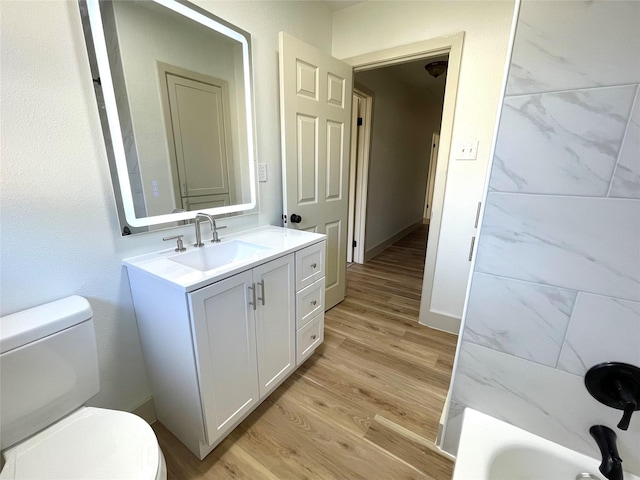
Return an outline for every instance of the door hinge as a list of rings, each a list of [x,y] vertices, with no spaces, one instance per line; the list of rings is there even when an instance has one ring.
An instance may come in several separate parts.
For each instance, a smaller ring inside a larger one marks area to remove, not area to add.
[[[475,221],[474,228],[478,228],[479,221],[481,208],[482,202],[478,202],[476,216]]]
[[[357,247],[357,242],[358,241],[354,240],[352,242],[352,247],[355,248]]]
[[[468,259],[470,261],[472,261],[473,255],[473,251],[475,243],[476,237],[472,237],[471,242]]]
[[[287,223],[287,215],[285,214],[282,215],[283,223],[285,226]]]
[[[363,124],[363,119],[362,117],[358,117],[357,120],[357,126],[362,126]]]

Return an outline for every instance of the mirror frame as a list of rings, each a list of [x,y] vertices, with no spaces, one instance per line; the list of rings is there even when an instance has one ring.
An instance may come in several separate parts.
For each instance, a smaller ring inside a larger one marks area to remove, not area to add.
[[[85,36],[92,72],[97,68],[98,78],[94,80],[96,90],[101,87],[104,104],[104,109],[100,108],[100,97],[96,91],[107,152],[116,197],[120,194],[121,205],[118,205],[118,214],[121,218],[121,207],[127,224],[132,227],[146,227],[194,219],[197,213],[201,211],[213,215],[221,215],[254,209],[257,205],[256,156],[255,124],[253,94],[253,79],[251,45],[251,34],[184,0],[146,0],[165,7],[198,23],[241,43],[244,75],[244,86],[248,151],[250,191],[250,202],[213,208],[139,218],[135,215],[131,185],[129,177],[120,120],[109,62],[100,6],[100,0],[79,0],[81,15],[86,12],[88,19],[88,25],[83,21]],[[121,219],[121,228],[126,228]]]

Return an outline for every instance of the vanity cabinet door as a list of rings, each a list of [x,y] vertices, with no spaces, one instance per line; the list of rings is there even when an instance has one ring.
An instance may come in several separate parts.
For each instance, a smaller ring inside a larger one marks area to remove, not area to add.
[[[294,256],[291,254],[257,267],[253,271],[253,278],[256,285],[256,334],[260,398],[264,398],[296,367],[295,336],[295,289]]]
[[[204,418],[206,441],[210,445],[230,430],[259,400],[254,307],[248,303],[253,302],[253,280],[251,271],[247,271],[188,294],[195,337],[196,356]]]

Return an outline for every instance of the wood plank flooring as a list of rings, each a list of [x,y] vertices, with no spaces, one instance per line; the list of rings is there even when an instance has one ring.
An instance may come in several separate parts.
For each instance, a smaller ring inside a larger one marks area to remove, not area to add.
[[[348,298],[325,314],[325,341],[315,354],[266,400],[203,461],[199,461],[159,422],[153,425],[167,461],[169,479],[183,480],[262,479],[382,479],[451,479],[452,462],[440,455],[434,445],[440,416],[448,389],[457,337],[422,326],[417,323],[423,271],[427,224],[392,246],[364,265],[353,264],[348,269]]]

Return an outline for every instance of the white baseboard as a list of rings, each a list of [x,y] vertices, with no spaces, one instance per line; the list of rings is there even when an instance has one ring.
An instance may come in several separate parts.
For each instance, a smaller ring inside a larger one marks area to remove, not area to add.
[[[436,312],[428,311],[426,317],[426,322],[419,321],[420,324],[439,330],[457,335],[460,333],[461,319],[459,318]]]
[[[147,423],[152,424],[157,420],[155,408],[153,400],[154,398],[150,397],[144,401],[132,410],[131,414],[132,413],[144,419]]]
[[[419,228],[423,225],[423,221],[421,218],[420,220],[404,229],[375,246],[365,252],[364,257],[364,261],[366,262],[370,260],[402,238]],[[426,243],[425,246],[426,249]]]

